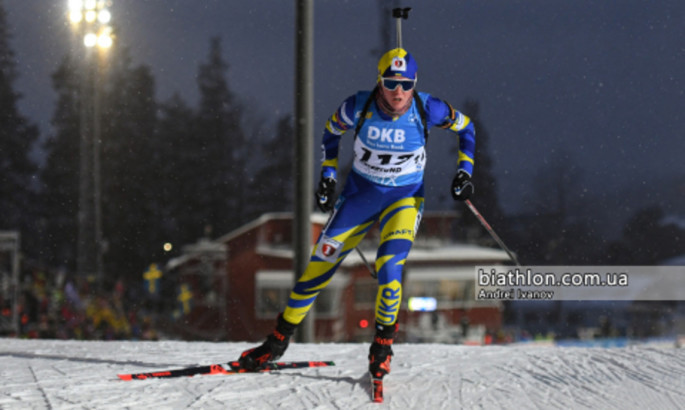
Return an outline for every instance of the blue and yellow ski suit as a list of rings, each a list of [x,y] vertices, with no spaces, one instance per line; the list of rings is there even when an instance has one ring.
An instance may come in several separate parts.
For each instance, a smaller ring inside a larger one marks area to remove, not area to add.
[[[420,101],[414,98],[411,107],[401,116],[391,117],[377,107],[375,100],[370,105],[362,126],[354,141],[354,155],[353,166],[332,214],[314,248],[308,266],[292,291],[283,316],[290,323],[299,324],[304,318],[320,292],[329,282],[343,260],[358,244],[378,220],[380,228],[380,241],[375,263],[379,286],[376,299],[375,317],[377,324],[395,325],[400,310],[402,293],[402,271],[419,226],[424,205],[424,187],[423,178],[426,161],[426,143],[423,123],[417,104],[423,104],[428,128],[437,126],[454,131],[458,136],[459,153],[456,167],[472,175],[475,149],[475,129],[469,118],[452,108],[449,104],[426,93],[419,93]],[[365,104],[371,95],[370,91],[362,91],[347,98],[327,121],[322,144],[323,155],[322,176],[335,178],[337,173],[339,144],[342,136],[347,130],[355,130]]]

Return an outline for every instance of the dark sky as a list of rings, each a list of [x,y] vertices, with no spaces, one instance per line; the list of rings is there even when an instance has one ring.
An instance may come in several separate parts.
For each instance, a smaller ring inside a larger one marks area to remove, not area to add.
[[[490,135],[490,152],[494,159],[501,200],[510,211],[523,210],[532,205],[531,196],[536,190],[535,175],[544,167],[563,166],[575,173],[572,196],[585,199],[632,184],[649,190],[670,175],[685,175],[683,164],[685,120],[685,2],[678,0],[648,2],[641,0],[498,0],[482,1],[426,0],[402,4],[415,7],[403,25],[404,45],[419,62],[419,88],[461,107],[467,98],[480,102],[480,117]],[[192,105],[197,104],[196,76],[198,65],[207,58],[210,37],[220,35],[228,65],[230,86],[252,109],[253,119],[271,122],[280,114],[293,111],[294,41],[295,2],[266,0],[235,1],[221,0],[113,0],[113,20],[118,32],[117,47],[129,47],[134,65],[145,64],[152,68],[160,101],[178,92]],[[325,120],[344,98],[358,90],[371,88],[375,80],[381,22],[377,0],[316,0],[315,5],[315,131],[317,148]],[[24,95],[19,108],[47,134],[54,101],[50,76],[68,50],[70,32],[66,19],[66,1],[4,0],[20,74],[16,90]],[[455,161],[446,154],[454,143],[449,134],[434,131],[429,148],[429,192],[447,192]]]

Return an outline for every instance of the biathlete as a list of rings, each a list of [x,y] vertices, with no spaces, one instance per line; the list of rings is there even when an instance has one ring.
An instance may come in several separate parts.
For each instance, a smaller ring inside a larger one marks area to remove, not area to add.
[[[343,260],[359,243],[378,220],[380,229],[380,240],[375,263],[378,281],[375,311],[375,336],[369,350],[369,370],[373,378],[381,378],[390,372],[393,341],[398,330],[398,318],[401,302],[403,269],[419,226],[424,205],[424,171],[426,163],[426,142],[428,128],[436,126],[451,130],[458,135],[457,171],[450,188],[454,200],[465,200],[475,191],[471,179],[474,164],[475,130],[471,120],[447,103],[426,93],[415,91],[417,79],[417,64],[411,54],[399,47],[384,54],[378,64],[377,86],[371,91],[361,91],[347,98],[327,121],[322,140],[323,159],[320,184],[316,192],[317,203],[323,212],[333,211],[314,248],[307,268],[292,290],[286,308],[278,317],[276,327],[263,344],[242,353],[239,362],[245,369],[256,370],[268,362],[277,360],[283,355],[296,328],[303,320],[320,292],[330,281]],[[353,167],[338,200],[334,200],[337,177],[339,144],[343,134],[350,129],[355,130]]]

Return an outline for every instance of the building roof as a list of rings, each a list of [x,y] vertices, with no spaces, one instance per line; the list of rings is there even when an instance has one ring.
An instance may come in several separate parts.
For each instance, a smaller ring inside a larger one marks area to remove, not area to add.
[[[210,240],[206,238],[202,238],[194,244],[186,245],[182,247],[182,254],[169,260],[166,265],[166,269],[173,269],[189,262],[196,258],[202,257],[207,258],[209,257],[213,260],[221,260],[226,258],[226,246],[222,243]]]
[[[449,243],[433,241],[417,241],[411,251],[409,260],[412,264],[423,263],[457,263],[461,264],[480,263],[504,263],[510,260],[506,252],[502,250],[490,248],[469,244]],[[218,247],[225,247],[227,243],[272,220],[293,220],[293,212],[279,212],[277,213],[267,213],[211,242],[215,252]],[[260,255],[288,259],[294,259],[294,252],[292,248],[287,246],[262,243],[257,246],[256,253]],[[167,265],[168,269],[181,265],[201,253],[202,249],[192,249],[196,252],[190,252],[173,259]],[[350,267],[365,264],[358,252],[351,252],[341,266]],[[311,223],[323,225],[327,222],[329,215],[322,213],[312,213],[310,219]],[[376,248],[359,248],[367,260],[371,262],[375,260]]]
[[[494,263],[506,262],[510,260],[506,252],[501,250],[474,245],[466,244],[448,244],[444,246],[428,248],[414,247],[410,253],[409,259],[412,263],[429,262],[455,262],[472,263],[476,262],[483,263],[489,262]],[[291,259],[295,256],[291,248],[262,245],[257,248],[256,252],[261,255]],[[363,264],[364,262],[357,252],[351,252],[341,265],[349,267]],[[366,249],[361,251],[368,261],[375,261],[376,250]]]
[[[292,220],[294,217],[292,212],[277,212],[273,213],[266,213],[246,224],[220,237],[216,240],[217,242],[226,243],[242,235],[247,232],[256,228],[272,220]],[[318,213],[312,213],[310,217],[310,222],[318,224],[324,225],[328,218],[328,214]]]

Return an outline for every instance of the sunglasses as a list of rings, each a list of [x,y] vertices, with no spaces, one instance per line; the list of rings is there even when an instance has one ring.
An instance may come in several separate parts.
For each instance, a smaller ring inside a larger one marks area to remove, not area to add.
[[[412,90],[415,86],[416,80],[410,80],[408,79],[400,80],[389,78],[382,78],[382,84],[384,88],[390,91],[395,91],[398,87],[402,87],[402,91],[408,91]]]

